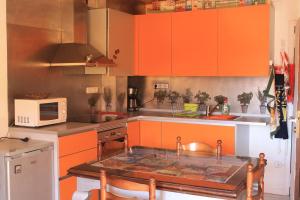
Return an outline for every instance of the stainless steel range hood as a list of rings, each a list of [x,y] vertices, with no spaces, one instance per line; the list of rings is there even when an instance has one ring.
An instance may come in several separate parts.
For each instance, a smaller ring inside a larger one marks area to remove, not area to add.
[[[100,67],[113,66],[116,64],[112,61],[114,60],[109,59],[105,56],[99,52],[93,47],[87,44],[73,43],[64,43],[58,45],[55,55],[50,64],[52,66],[62,67],[71,66],[92,67]]]
[[[85,0],[74,0],[73,8],[74,34],[74,43],[62,43],[57,45],[56,52],[50,62],[50,67],[69,67],[74,69],[75,67],[88,68],[96,67],[105,68],[111,66],[116,66],[112,59],[107,58],[105,55],[106,52],[101,53],[96,49],[92,46],[87,43],[88,15],[88,8]],[[64,29],[62,26],[62,32]],[[107,70],[101,70],[102,72]]]

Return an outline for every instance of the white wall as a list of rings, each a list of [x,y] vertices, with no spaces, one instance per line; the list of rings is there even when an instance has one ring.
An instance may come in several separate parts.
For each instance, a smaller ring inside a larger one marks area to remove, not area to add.
[[[289,55],[291,61],[293,58],[293,40],[292,42],[293,25],[300,16],[300,4],[299,0],[272,0],[275,10],[275,16],[274,39],[274,63],[276,64],[280,64],[281,60],[279,54],[281,50],[285,50]]]
[[[0,25],[1,29],[0,34],[0,136],[5,136],[8,128],[8,114],[7,93],[7,47],[6,26],[6,1],[0,1]]]

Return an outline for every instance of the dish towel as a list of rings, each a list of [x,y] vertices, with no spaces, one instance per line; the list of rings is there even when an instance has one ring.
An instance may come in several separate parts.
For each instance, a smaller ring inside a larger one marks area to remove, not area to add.
[[[287,101],[285,87],[285,79],[284,74],[275,74],[275,105],[278,116],[279,123],[275,131],[274,130],[272,134],[277,138],[288,139],[287,120]]]

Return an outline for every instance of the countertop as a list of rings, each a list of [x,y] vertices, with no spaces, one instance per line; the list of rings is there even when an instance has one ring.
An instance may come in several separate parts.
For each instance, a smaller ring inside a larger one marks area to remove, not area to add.
[[[54,125],[45,126],[36,128],[26,127],[17,127],[19,126],[12,127],[11,126],[10,131],[16,131],[20,132],[21,131],[26,132],[41,133],[45,134],[56,135],[59,137],[60,137],[76,133],[79,133],[92,130],[98,128],[99,126],[99,124],[86,123],[72,122],[65,122],[67,123],[62,123]]]
[[[153,121],[171,122],[178,123],[202,124],[221,125],[225,126],[246,125],[267,126],[270,121],[270,117],[258,116],[241,116],[233,120],[217,120],[186,117],[180,117],[176,116],[171,112],[144,111],[138,111],[140,112],[127,113],[127,119],[123,119],[122,122],[124,123],[132,121],[142,120]],[[16,126],[10,128],[10,131],[37,133],[47,134],[56,136],[60,137],[76,133],[79,133],[96,129],[101,130],[106,127],[106,123],[91,123],[69,122],[64,123],[35,128],[20,127]]]
[[[202,124],[223,125],[227,125],[231,126],[238,125],[252,125],[267,126],[270,122],[270,117],[254,115],[248,115],[240,116],[233,120],[219,120],[205,119],[189,117],[181,117],[177,116],[170,112],[166,112],[146,111],[138,111],[140,112],[128,113],[128,121],[142,120],[153,121],[174,122],[181,123]]]

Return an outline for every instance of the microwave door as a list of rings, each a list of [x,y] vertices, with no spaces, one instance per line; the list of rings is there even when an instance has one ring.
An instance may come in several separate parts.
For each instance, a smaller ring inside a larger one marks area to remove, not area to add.
[[[44,121],[55,120],[59,119],[59,104],[58,102],[54,102],[52,103],[41,103],[40,106],[40,121]]]

